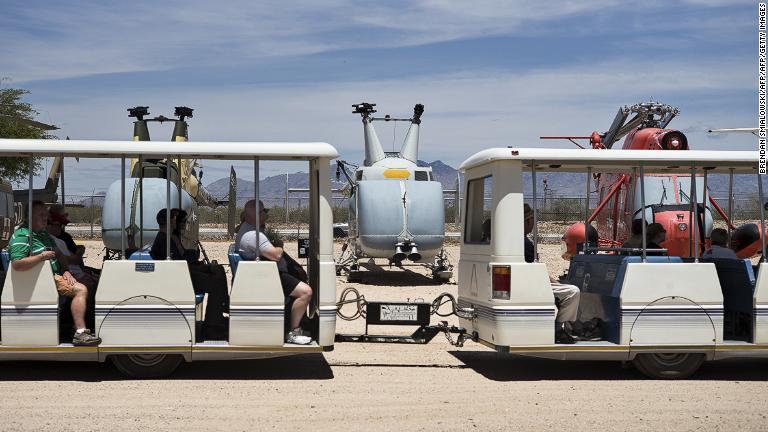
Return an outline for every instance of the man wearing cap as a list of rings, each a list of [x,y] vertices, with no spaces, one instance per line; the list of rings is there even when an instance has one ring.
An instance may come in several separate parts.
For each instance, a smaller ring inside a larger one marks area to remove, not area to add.
[[[556,341],[559,343],[574,343],[575,341],[570,331],[571,325],[577,318],[580,295],[580,290],[576,285],[564,284],[550,277],[550,282],[554,296],[557,300],[558,311],[556,317]],[[532,208],[528,204],[524,204],[524,223],[525,261],[530,263],[535,261],[533,242],[527,237],[533,230],[534,224],[534,220]]]
[[[285,264],[284,252],[282,242],[275,244],[271,243],[264,233],[256,229],[256,200],[249,200],[245,206],[245,219],[236,237],[235,248],[243,258],[252,260],[261,257],[268,260],[278,262],[278,270],[282,288],[285,296],[293,298],[293,303],[291,307],[289,331],[285,339],[287,343],[305,345],[311,343],[311,338],[303,334],[300,326],[302,318],[312,298],[312,289],[309,285],[287,271]],[[259,200],[259,216],[260,226],[264,224],[267,214],[267,210]]]

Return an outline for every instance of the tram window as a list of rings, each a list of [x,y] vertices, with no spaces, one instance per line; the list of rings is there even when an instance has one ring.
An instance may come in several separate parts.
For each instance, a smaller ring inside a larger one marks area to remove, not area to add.
[[[468,181],[467,191],[466,206],[465,243],[476,244],[490,244],[490,230],[492,187],[492,176],[482,178]]]

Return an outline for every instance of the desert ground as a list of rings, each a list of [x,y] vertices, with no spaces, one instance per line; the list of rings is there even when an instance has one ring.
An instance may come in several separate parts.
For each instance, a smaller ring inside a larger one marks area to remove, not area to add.
[[[765,430],[768,426],[768,360],[744,360],[707,363],[692,379],[673,382],[648,380],[629,366],[617,363],[565,362],[498,354],[470,341],[462,348],[454,348],[440,334],[429,345],[409,345],[337,343],[333,352],[255,361],[201,362],[183,365],[171,378],[156,380],[126,379],[109,364],[4,362],[0,367],[0,429],[5,430],[311,430],[315,431],[370,430],[426,431],[509,430]],[[349,284],[343,276],[337,279],[337,295],[348,286],[355,286],[369,300],[432,299],[442,292],[457,293],[456,284],[435,285],[420,268],[393,269],[383,274],[375,265],[361,283]],[[567,268],[559,257],[559,246],[545,245],[539,251],[555,276]],[[206,242],[205,246],[210,257],[225,263],[226,242]],[[102,259],[99,241],[85,241],[89,264],[99,264]],[[363,321],[337,321],[338,333],[363,333]],[[458,246],[448,247],[454,263],[458,258]],[[411,328],[380,330],[409,332]]]

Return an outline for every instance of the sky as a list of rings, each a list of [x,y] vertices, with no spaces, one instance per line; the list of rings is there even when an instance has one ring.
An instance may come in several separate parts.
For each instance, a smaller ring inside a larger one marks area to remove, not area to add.
[[[375,102],[380,114],[409,117],[416,102],[424,104],[419,158],[428,161],[440,160],[455,167],[472,154],[488,147],[574,147],[568,142],[540,141],[540,135],[586,135],[607,130],[618,108],[651,99],[679,107],[682,114],[669,125],[685,132],[693,149],[757,149],[756,137],[749,135],[710,135],[707,129],[757,126],[757,2],[736,0],[527,2],[514,0],[353,2],[341,0],[251,1],[66,1],[6,0],[0,20],[0,77],[7,77],[0,85],[30,90],[25,99],[39,110],[39,120],[60,126],[59,138],[124,140],[133,135],[127,107],[149,105],[151,114],[171,116],[175,105],[195,108],[189,131],[191,140],[220,141],[325,141],[335,146],[346,161],[363,160],[362,127],[359,116],[351,113],[352,103]],[[104,190],[119,174],[119,161],[90,161],[68,162],[67,194]],[[407,124],[376,123],[379,136],[386,150],[400,148]],[[205,161],[205,184],[227,175],[229,163]],[[304,165],[263,163],[261,177],[306,169]],[[173,126],[165,124],[151,128],[154,139],[169,139]],[[252,167],[235,163],[240,176],[252,177]]]

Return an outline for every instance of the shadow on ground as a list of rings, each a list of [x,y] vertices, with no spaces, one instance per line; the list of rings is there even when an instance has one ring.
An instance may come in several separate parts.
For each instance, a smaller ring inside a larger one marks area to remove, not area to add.
[[[407,267],[400,268],[393,266],[383,266],[373,263],[361,263],[359,266],[365,269],[354,273],[353,283],[360,283],[365,285],[397,287],[432,286],[441,285],[437,282],[429,276],[416,272]]]
[[[578,380],[626,380],[649,379],[627,364],[624,368],[620,362],[598,361],[567,361],[544,359],[491,352],[465,351],[452,351],[451,354],[471,369],[488,379],[496,381]],[[768,359],[730,359],[704,363],[699,370],[690,380],[754,381],[768,381]]]
[[[304,354],[257,360],[201,361],[181,364],[172,375],[163,379],[178,380],[324,380],[333,379],[333,373],[323,355],[319,354]],[[0,364],[0,381],[80,381],[91,382],[133,379],[123,375],[108,361],[102,364],[93,362],[55,362],[13,361]]]

